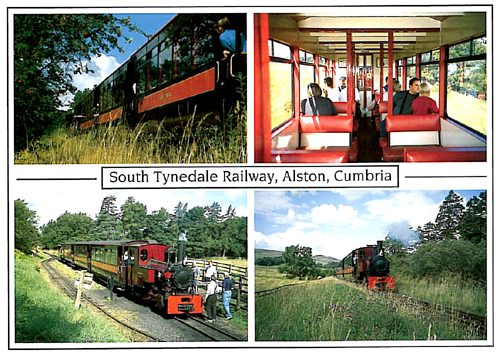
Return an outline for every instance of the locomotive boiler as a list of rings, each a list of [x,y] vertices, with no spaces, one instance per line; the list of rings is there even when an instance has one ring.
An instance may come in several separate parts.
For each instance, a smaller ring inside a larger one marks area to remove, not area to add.
[[[153,240],[143,240],[141,241],[106,241],[65,243],[60,245],[60,255],[61,259],[77,267],[92,272],[102,279],[112,283],[116,287],[139,296],[144,299],[154,301],[159,308],[165,309],[167,314],[199,314],[203,313],[202,295],[198,294],[194,287],[194,273],[192,268],[186,264],[185,245],[185,240],[180,240],[177,247],[160,244]]]
[[[376,245],[369,245],[365,247],[355,249],[339,263],[340,270],[336,272],[336,277],[343,277],[350,276],[356,281],[364,284],[371,290],[379,290],[394,289],[394,277],[390,276],[390,263],[385,256],[383,246],[383,241],[378,241]]]

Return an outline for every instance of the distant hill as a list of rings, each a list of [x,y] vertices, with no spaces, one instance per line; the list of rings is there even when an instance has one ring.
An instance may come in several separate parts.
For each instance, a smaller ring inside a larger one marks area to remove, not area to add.
[[[270,250],[262,249],[255,249],[255,259],[266,257],[272,257],[270,258],[278,257],[282,255],[283,251]],[[316,262],[322,264],[326,264],[332,262],[339,262],[339,259],[334,258],[322,255],[316,255],[312,257]]]

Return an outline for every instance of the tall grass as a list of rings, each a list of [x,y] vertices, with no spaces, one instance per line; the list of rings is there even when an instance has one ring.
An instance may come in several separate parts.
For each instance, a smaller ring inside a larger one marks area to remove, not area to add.
[[[402,304],[388,296],[348,285],[333,278],[320,280],[281,290],[275,294],[257,298],[255,304],[256,341],[335,341],[404,340],[454,340],[485,339],[484,335],[478,334],[476,330],[463,326],[454,319],[438,312],[425,310],[418,307]]]
[[[475,284],[471,282],[464,282],[456,277],[443,278],[439,280],[431,279],[414,279],[402,276],[397,276],[396,292],[420,299],[433,302],[445,306],[483,314],[486,314],[487,304],[487,295],[486,286],[481,284]]]
[[[200,118],[194,115],[189,118],[182,128],[166,128],[160,123],[152,133],[146,123],[133,129],[123,124],[114,124],[102,125],[96,130],[89,130],[78,132],[74,132],[66,128],[61,128],[31,144],[30,148],[15,154],[15,164],[144,164],[167,163],[245,163],[247,159],[247,115],[246,108],[243,103],[239,103],[225,118],[222,125],[207,124],[208,116]]]
[[[15,339],[16,343],[64,343],[75,342],[79,343],[90,342],[131,342],[105,321],[97,317],[84,308],[76,309],[73,301],[52,287],[44,278],[40,272],[39,263],[40,259],[32,257],[16,252],[15,261]]]

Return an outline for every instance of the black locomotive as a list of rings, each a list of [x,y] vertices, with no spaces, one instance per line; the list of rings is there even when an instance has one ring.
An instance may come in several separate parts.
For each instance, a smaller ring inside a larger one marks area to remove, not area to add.
[[[368,288],[372,290],[377,290],[394,289],[394,277],[390,276],[390,263],[384,255],[383,245],[383,241],[378,241],[376,245],[370,245],[360,248],[354,250],[340,262],[340,270],[335,274],[338,276],[352,276],[356,281],[367,285]]]

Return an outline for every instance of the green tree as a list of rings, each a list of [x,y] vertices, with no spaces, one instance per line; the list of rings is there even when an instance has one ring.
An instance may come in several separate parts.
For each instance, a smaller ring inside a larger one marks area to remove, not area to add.
[[[109,14],[15,14],[14,19],[14,96],[15,103],[14,122],[15,138],[14,142],[15,152],[26,148],[32,140],[44,134],[60,116],[58,111],[62,106],[61,98],[69,93],[75,93],[76,89],[72,82],[74,75],[90,72],[87,64],[92,58],[115,48],[121,49],[117,39],[122,36],[122,29],[125,27],[133,31],[139,32],[138,28],[130,24],[130,19],[119,19]]]
[[[31,252],[39,243],[39,232],[37,226],[37,215],[35,211],[30,210],[27,204],[24,200],[17,199],[14,203],[15,227],[15,248],[27,254]]]
[[[285,251],[282,255],[284,263],[279,272],[285,273],[290,277],[298,277],[302,280],[313,273],[313,268],[316,266],[312,257],[312,248],[303,246],[295,245],[297,246],[290,246],[285,248]]]
[[[465,211],[461,220],[458,226],[462,239],[470,241],[473,243],[477,243],[486,241],[487,203],[486,196],[486,192],[482,192],[479,197],[475,196],[470,199],[467,203]]]
[[[170,216],[165,208],[161,208],[160,210],[152,212],[152,214],[147,216],[146,225],[146,229],[144,232],[144,237],[148,239],[155,240],[162,244],[171,244],[174,242],[169,242],[168,237],[168,226],[171,220]]]
[[[95,230],[97,234],[96,239],[105,241],[110,240],[117,240],[123,235],[123,231],[120,217],[120,213],[116,205],[116,196],[111,195],[104,198],[101,206],[100,211],[96,218],[95,225]]]
[[[57,248],[59,244],[68,242],[87,241],[92,241],[96,239],[95,226],[95,221],[84,213],[73,214],[66,211],[54,221],[52,220],[42,228],[42,239],[45,246],[51,249]]]
[[[140,240],[144,239],[144,232],[147,227],[147,210],[146,206],[141,203],[137,202],[133,197],[129,197],[121,207],[121,220],[123,228],[124,234],[129,240]]]
[[[464,212],[463,198],[453,191],[450,191],[440,206],[435,222],[435,226],[438,233],[438,240],[455,239],[460,239],[460,232],[458,227]]]

